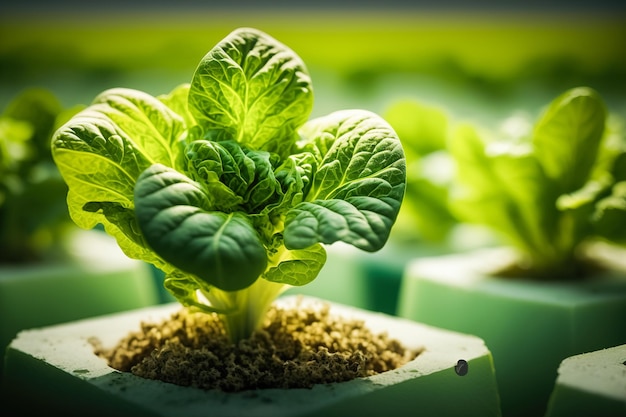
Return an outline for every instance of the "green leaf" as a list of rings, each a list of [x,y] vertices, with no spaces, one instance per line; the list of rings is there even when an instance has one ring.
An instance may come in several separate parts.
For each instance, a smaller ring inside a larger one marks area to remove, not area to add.
[[[326,262],[326,252],[322,245],[316,244],[308,248],[297,250],[285,250],[282,252],[279,260],[273,260],[278,265],[270,267],[262,276],[269,281],[296,286],[301,286],[307,284],[315,279]]]
[[[92,110],[99,112],[109,120],[114,123],[118,132],[126,133],[133,143],[135,153],[142,153],[154,163],[159,163],[176,168],[178,156],[182,149],[180,144],[186,126],[183,117],[175,112],[160,101],[148,94],[135,90],[118,88],[108,90],[96,97],[92,106]]]
[[[187,171],[191,178],[203,184],[207,189],[207,196],[210,200],[211,209],[223,211],[231,211],[241,207],[244,202],[244,197],[249,184],[253,180],[255,167],[254,162],[247,157],[241,147],[233,141],[228,141],[219,143],[203,140],[199,140],[191,143],[186,149]]]
[[[194,307],[206,313],[232,314],[236,311],[236,307],[217,305],[208,305],[204,300],[200,300],[198,294],[199,290],[203,295],[215,292],[215,288],[189,274],[178,271],[165,274],[164,287],[183,305],[189,307]]]
[[[286,158],[281,165],[276,154],[263,151],[244,149],[237,142],[231,141],[214,142],[203,140],[198,140],[191,143],[186,151],[188,172],[191,178],[206,186],[208,195],[215,210],[226,211],[240,210],[250,214],[266,213],[282,205],[301,201],[301,196],[303,184],[294,158]]]
[[[204,131],[204,138],[217,141],[233,140],[250,149],[261,149],[279,154],[284,157],[297,137],[295,130],[307,121],[313,106],[313,96],[310,78],[303,62],[292,50],[266,34],[254,29],[242,28],[234,31],[211,50],[201,61],[194,75],[189,94],[189,109]]]
[[[533,142],[536,155],[548,177],[554,181],[560,188],[559,194],[569,193],[582,187],[590,177],[599,150],[607,116],[605,106],[600,96],[592,89],[582,87],[570,90],[555,99],[535,127]]]
[[[173,89],[169,94],[157,96],[160,101],[170,109],[183,118],[185,126],[189,127],[194,126],[196,122],[189,110],[188,103],[188,99],[190,87],[190,83],[182,84]]]
[[[285,245],[291,249],[304,249],[318,242],[327,244],[342,241],[368,251],[376,251],[384,245],[397,216],[404,193],[406,178],[406,169],[404,155],[400,142],[392,128],[381,117],[366,111],[355,110],[338,112],[310,121],[300,130],[306,142],[304,147],[317,147],[321,159],[311,187],[304,201],[288,212],[285,222]]]
[[[67,123],[58,129],[52,140],[52,151],[55,162],[69,188],[68,205],[71,217],[78,226],[89,230],[101,222],[107,231],[116,238],[121,248],[128,256],[162,265],[161,261],[145,247],[133,214],[134,210],[133,194],[136,181],[140,174],[156,161],[173,165],[178,151],[178,140],[183,128],[182,119],[158,100],[142,92],[124,89],[114,89],[103,93],[88,107],[76,115]]]
[[[541,168],[531,152],[530,147],[514,143],[491,141],[483,138],[484,134],[467,123],[458,126],[451,139],[450,150],[456,162],[457,176],[457,185],[452,194],[452,207],[455,214],[462,220],[487,226],[501,234],[508,241],[526,252],[535,253],[550,250],[546,237],[553,235],[555,228],[556,207],[550,199],[553,194],[551,189],[546,187],[546,181]]]
[[[414,158],[444,149],[446,145],[448,126],[448,117],[444,110],[434,106],[430,106],[413,100],[401,100],[396,102],[388,109],[384,115],[385,120],[390,124],[402,142],[408,159],[410,154],[414,154]]]
[[[411,227],[411,234],[417,234],[422,238],[428,241],[443,242],[450,232],[453,227],[458,223],[457,219],[453,216],[448,207],[448,190],[444,186],[434,183],[427,178],[421,177],[417,177],[410,180],[407,178],[407,183],[406,194],[402,205],[400,217],[405,214]]]
[[[194,275],[211,285],[226,291],[241,290],[251,285],[265,271],[267,264],[267,255],[256,231],[245,214],[237,213],[209,212],[210,202],[201,186],[184,175],[172,169],[156,163],[146,170],[138,179],[135,191],[136,216],[140,227],[150,247],[165,260],[183,271]]]
[[[626,244],[626,234],[623,227],[626,225],[626,181],[622,181],[617,183],[613,186],[611,194],[599,201],[593,214],[592,219],[599,236],[613,241],[622,245]]]

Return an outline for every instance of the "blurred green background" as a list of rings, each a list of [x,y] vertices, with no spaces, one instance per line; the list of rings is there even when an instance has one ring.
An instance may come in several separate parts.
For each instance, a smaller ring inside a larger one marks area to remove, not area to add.
[[[626,118],[626,5],[604,0],[591,2],[562,0],[513,2],[489,0],[473,1],[450,0],[365,2],[320,0],[315,2],[232,0],[131,1],[111,0],[107,2],[25,0],[0,4],[0,109],[5,109],[13,98],[29,87],[47,88],[66,109],[89,104],[103,89],[126,86],[156,95],[168,93],[179,84],[190,82],[197,63],[212,47],[237,27],[247,26],[261,29],[292,48],[308,66],[314,87],[315,101],[312,117],[347,108],[363,108],[386,116],[406,145],[414,145],[412,120],[404,120],[402,111],[388,112],[401,102],[416,104],[414,118],[422,117],[418,134],[434,136],[443,147],[448,121],[468,120],[496,128],[512,115],[522,112],[532,119],[555,97],[567,89],[584,85],[597,89],[613,113]],[[455,223],[445,208],[446,184],[437,184],[437,173],[431,178],[421,178],[432,173],[420,171],[434,165],[440,171],[446,166],[438,157],[430,162],[422,158],[422,167],[410,166],[417,193],[407,192],[420,216],[409,215],[393,233],[419,228],[423,236],[436,240]],[[419,162],[417,155],[408,155],[409,162]],[[481,242],[472,229],[472,241]]]
[[[456,2],[452,1],[403,3],[391,0],[378,7],[366,2],[343,2],[317,1],[314,6],[304,2],[151,1],[93,3],[73,1],[55,2],[26,0],[0,6],[0,104],[3,108],[8,101],[26,86],[48,87],[66,106],[89,103],[104,88],[121,86],[140,89],[156,95],[169,92],[176,85],[189,81],[198,62],[209,49],[236,27],[251,26],[261,29],[288,45],[302,57],[311,72],[316,95],[314,116],[343,108],[358,107],[382,113],[395,99],[412,98],[442,106],[458,117],[498,120],[517,109],[536,110],[565,89],[580,85],[588,85],[598,90],[614,110],[624,113],[626,85],[626,34],[624,7],[607,2],[519,2]]]

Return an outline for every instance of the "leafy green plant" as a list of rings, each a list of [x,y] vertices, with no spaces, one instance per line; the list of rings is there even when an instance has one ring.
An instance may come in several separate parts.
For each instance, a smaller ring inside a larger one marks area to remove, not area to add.
[[[447,243],[454,227],[458,224],[458,220],[448,207],[448,196],[452,181],[454,166],[450,153],[446,147],[451,123],[448,115],[444,109],[412,99],[402,99],[392,103],[384,113],[384,117],[394,130],[402,142],[406,157],[407,169],[407,182],[405,196],[399,215],[399,221],[408,227],[394,228],[395,236],[408,244],[414,243],[418,241],[433,244]]]
[[[59,121],[67,118],[72,110],[64,109],[56,97],[49,90],[38,88],[29,88],[17,95],[6,107],[0,117],[0,264],[13,264],[33,262],[61,256],[55,249],[59,240],[64,234],[71,221],[68,216],[66,202],[67,187],[54,164],[50,150],[50,139]]]
[[[243,339],[256,329],[272,302],[288,286],[306,285],[316,277],[327,259],[322,245],[342,241],[367,251],[376,251],[385,244],[400,207],[404,193],[406,169],[403,149],[393,129],[380,117],[365,110],[347,110],[308,120],[314,99],[311,81],[304,63],[292,50],[263,32],[249,28],[239,28],[222,40],[200,61],[190,83],[179,86],[166,96],[155,97],[132,89],[114,89],[103,92],[89,106],[57,131],[53,138],[53,157],[69,187],[68,202],[71,218],[82,228],[91,228],[100,222],[128,256],[146,261],[165,271],[165,286],[183,305],[219,314],[232,341]]]
[[[458,187],[452,196],[453,208],[460,218],[486,225],[497,232],[521,253],[520,267],[527,273],[541,278],[570,279],[575,276],[582,277],[590,271],[586,249],[590,242],[600,240],[620,244],[626,244],[626,143],[622,128],[609,113],[600,95],[590,88],[581,87],[569,90],[553,100],[531,128],[505,138],[494,138],[491,133],[468,124],[459,125],[449,146],[456,163]]]

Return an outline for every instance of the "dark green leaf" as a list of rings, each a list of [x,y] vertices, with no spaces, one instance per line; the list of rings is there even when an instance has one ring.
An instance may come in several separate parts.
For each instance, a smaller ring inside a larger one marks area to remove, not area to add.
[[[267,255],[256,231],[246,216],[240,213],[209,212],[210,203],[201,186],[177,171],[159,164],[155,164],[146,170],[138,179],[135,191],[135,209],[139,225],[150,247],[165,260],[183,271],[197,276],[208,284],[226,291],[234,291],[248,287],[265,271],[267,263]]]

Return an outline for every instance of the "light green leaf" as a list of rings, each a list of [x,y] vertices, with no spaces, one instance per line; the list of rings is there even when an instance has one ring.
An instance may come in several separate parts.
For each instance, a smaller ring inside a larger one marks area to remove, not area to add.
[[[384,115],[385,120],[391,125],[403,144],[406,153],[409,160],[437,151],[444,149],[446,145],[448,126],[448,118],[446,113],[443,109],[412,100],[399,100],[387,109]],[[408,155],[412,155],[411,159]]]
[[[80,112],[58,130],[52,138],[52,153],[56,164],[69,187],[68,204],[71,217],[78,226],[89,230],[101,222],[107,231],[116,238],[121,248],[128,256],[161,265],[161,261],[147,248],[142,246],[142,240],[138,227],[133,219],[134,204],[133,195],[136,180],[142,172],[156,161],[172,165],[176,157],[178,138],[183,128],[182,119],[156,99],[144,93],[126,89],[113,89],[100,94],[92,105]],[[122,224],[115,224],[120,217],[124,219]]]
[[[172,167],[176,167],[178,155],[182,150],[182,145],[178,144],[182,141],[185,125],[183,117],[175,112],[157,99],[146,93],[135,90],[120,88],[106,90],[96,98],[91,108],[100,113],[115,124],[117,130],[126,134],[132,140],[135,152],[142,153],[154,163],[159,163]]]
[[[188,99],[190,87],[189,83],[182,84],[173,89],[169,94],[157,96],[157,98],[170,109],[183,118],[185,126],[190,127],[194,126],[196,122],[189,110],[188,103]]]
[[[291,249],[302,249],[319,242],[328,244],[338,241],[343,241],[365,250],[376,251],[384,245],[397,216],[404,193],[406,178],[406,169],[404,155],[400,142],[392,128],[381,117],[367,111],[356,110],[338,112],[311,121],[300,130],[308,142],[305,146],[324,145],[317,149],[321,159],[311,187],[304,201],[288,212],[285,222],[285,245]]]
[[[512,143],[483,140],[484,132],[479,132],[470,124],[463,124],[458,126],[451,138],[450,150],[456,162],[458,184],[452,195],[452,209],[461,220],[488,226],[499,233],[512,244],[526,252],[549,251],[546,237],[553,235],[555,228],[556,207],[550,198],[553,194],[551,189],[546,187],[546,182],[541,168],[526,145]]]
[[[588,180],[597,156],[602,138],[607,115],[604,103],[599,95],[593,89],[580,87],[568,91],[555,99],[535,127],[533,142],[536,155],[548,177],[554,181],[560,188],[559,194],[570,193],[582,187]]]
[[[138,179],[135,191],[135,210],[139,225],[147,242],[154,251],[164,259],[184,272],[195,275],[208,284],[226,291],[240,290],[249,286],[265,271],[267,264],[267,255],[258,235],[246,215],[238,213],[209,212],[210,202],[201,186],[184,175],[172,169],[156,163],[146,170]]]
[[[301,286],[307,284],[315,279],[326,262],[326,252],[322,245],[316,244],[308,248],[299,250],[284,250],[278,260],[272,260],[278,264],[271,267],[264,273],[263,277],[269,281],[296,286]]]
[[[453,216],[448,207],[448,191],[445,187],[435,183],[424,177],[418,177],[411,179],[407,178],[406,194],[401,209],[400,216],[406,215],[407,219],[407,224],[411,227],[410,231],[401,231],[398,233],[406,233],[412,235],[416,234],[427,241],[436,242],[443,242],[447,237],[453,227],[458,223],[457,219]]]
[[[218,44],[202,59],[193,77],[189,97],[189,109],[204,130],[205,138],[218,141],[235,140],[245,147],[277,153],[284,157],[297,137],[296,129],[306,122],[312,109],[313,96],[310,78],[303,62],[292,50],[266,34],[254,29],[242,28],[234,31]]]
[[[213,287],[192,275],[178,271],[174,271],[165,275],[164,286],[182,305],[195,308],[206,313],[232,314],[236,308],[226,306],[215,306],[207,303],[203,300],[199,300],[198,292],[201,291],[204,295],[215,291],[215,287]]]

